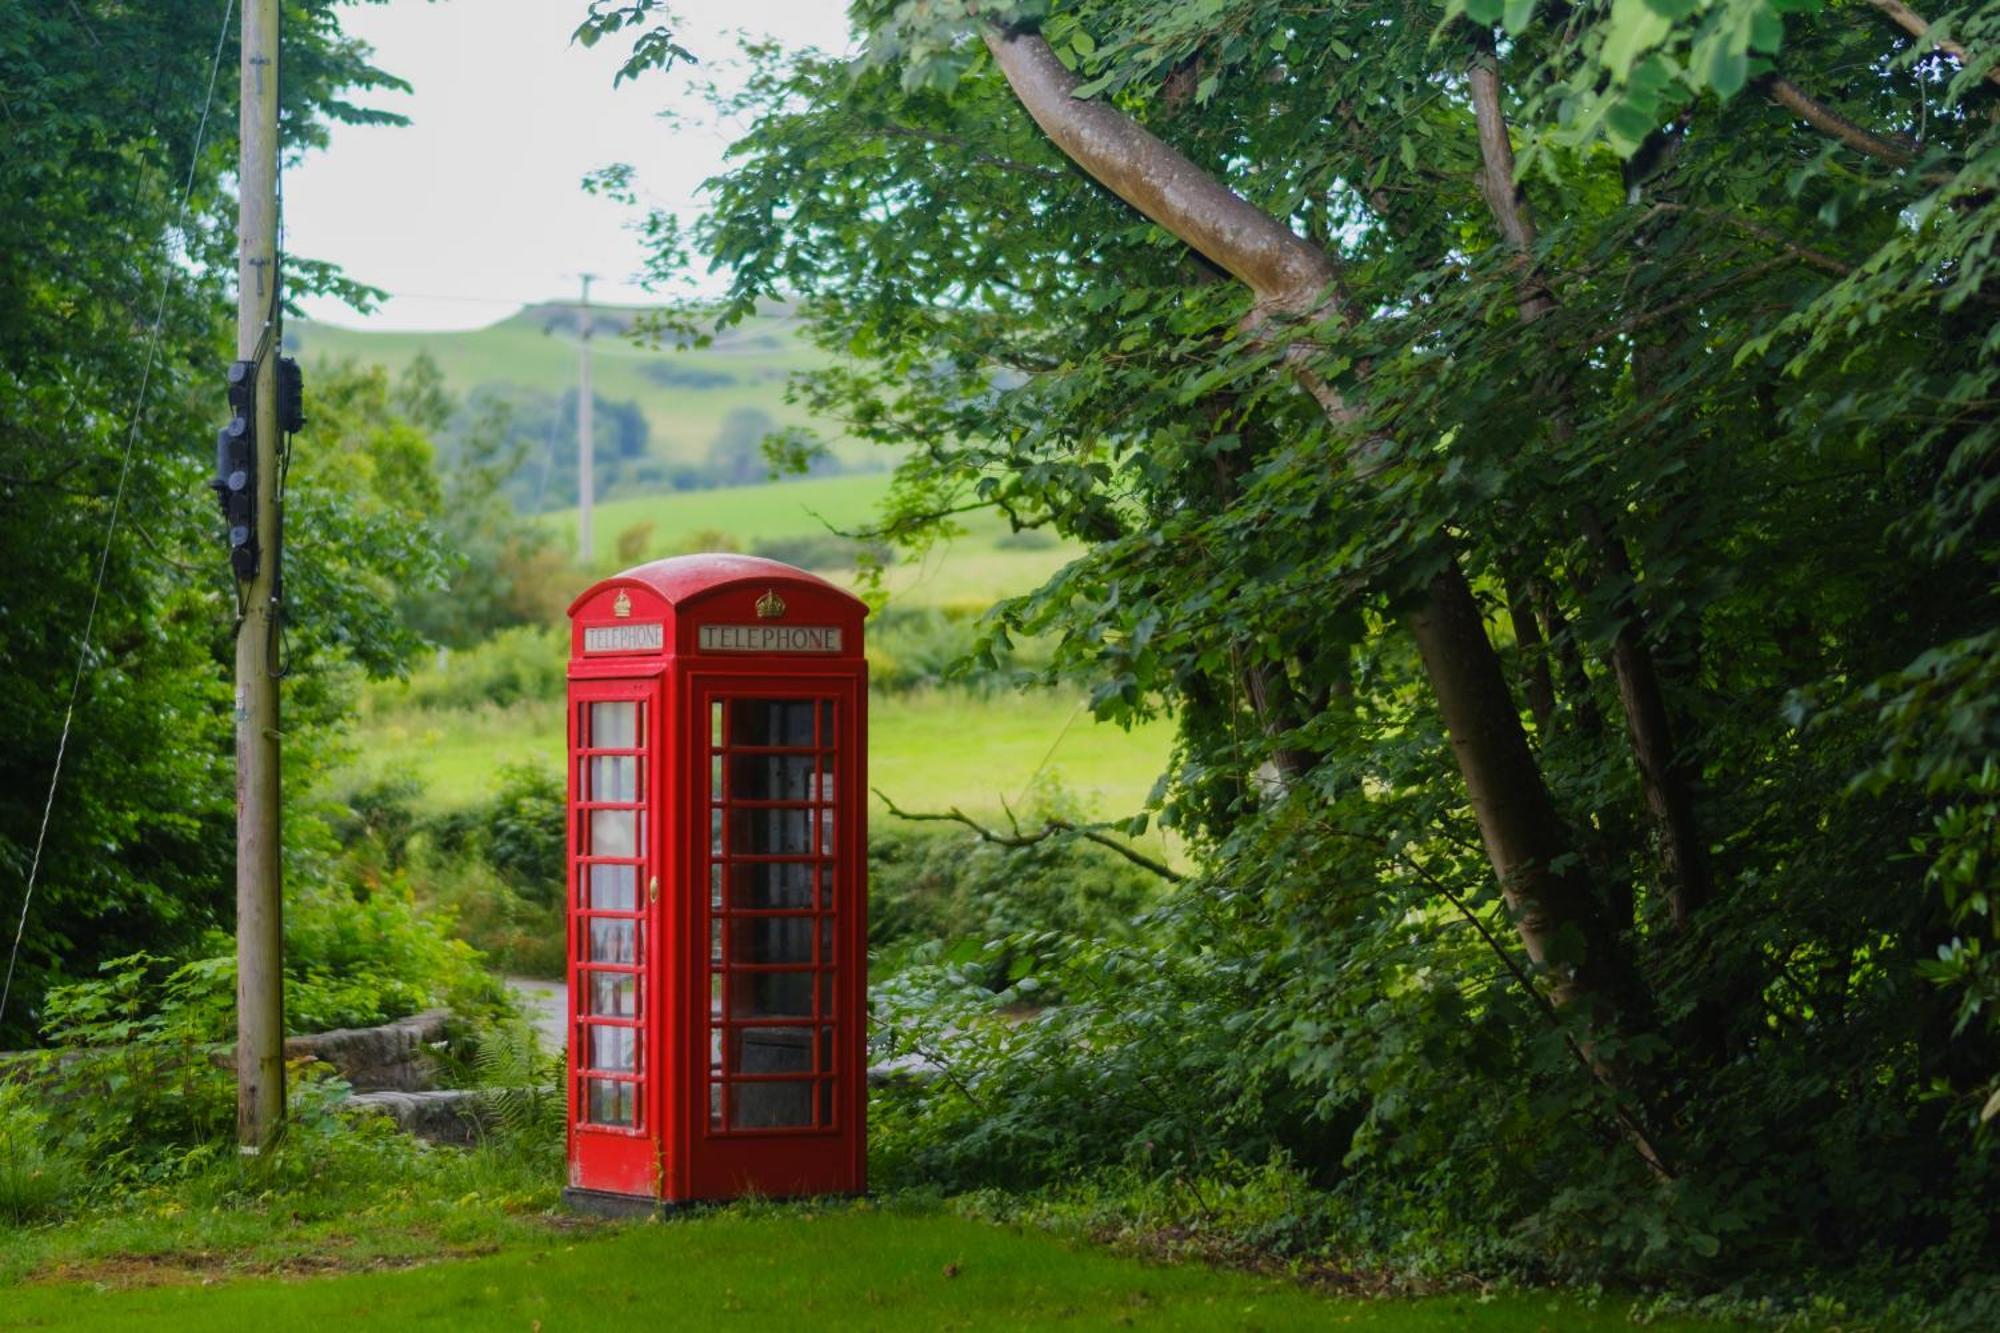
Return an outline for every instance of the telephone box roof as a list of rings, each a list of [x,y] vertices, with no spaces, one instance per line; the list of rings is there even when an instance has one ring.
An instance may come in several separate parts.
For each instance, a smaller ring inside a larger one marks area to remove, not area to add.
[[[816,585],[864,609],[866,604],[851,593],[814,574],[776,560],[750,555],[727,553],[704,553],[666,558],[630,568],[590,586],[570,604],[569,613],[573,618],[581,605],[596,592],[608,586],[631,584],[651,589],[671,604],[679,604],[724,588],[781,580]]]

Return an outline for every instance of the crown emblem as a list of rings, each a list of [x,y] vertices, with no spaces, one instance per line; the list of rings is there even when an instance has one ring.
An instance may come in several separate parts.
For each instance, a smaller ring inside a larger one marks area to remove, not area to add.
[[[631,600],[625,591],[620,590],[614,600],[612,608],[614,616],[618,618],[629,618],[631,614]]]
[[[762,619],[773,619],[782,617],[786,611],[786,602],[772,590],[768,590],[755,604],[756,615]]]

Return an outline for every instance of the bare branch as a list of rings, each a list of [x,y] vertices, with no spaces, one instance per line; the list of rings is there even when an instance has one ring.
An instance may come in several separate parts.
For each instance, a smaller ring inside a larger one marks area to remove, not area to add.
[[[960,824],[974,831],[982,841],[1009,848],[1031,847],[1061,834],[1079,837],[1111,850],[1135,865],[1171,882],[1183,882],[1186,877],[1165,864],[1110,837],[1094,826],[1076,824],[1060,819],[1048,819],[1041,829],[1033,833],[1020,833],[1018,822],[1013,822],[1016,832],[1011,835],[989,829],[955,807],[945,812],[912,812],[903,810],[878,788],[870,788],[892,815],[915,822],[951,822]]]

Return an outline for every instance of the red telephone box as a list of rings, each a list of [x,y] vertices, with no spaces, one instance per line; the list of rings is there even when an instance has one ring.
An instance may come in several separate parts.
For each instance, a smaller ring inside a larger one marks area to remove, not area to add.
[[[755,1194],[768,1197],[861,1192],[865,1187],[865,674],[862,602],[818,577],[772,560],[738,555],[698,555],[655,561],[599,582],[571,604],[572,654],[568,670],[569,1202],[602,1210]]]

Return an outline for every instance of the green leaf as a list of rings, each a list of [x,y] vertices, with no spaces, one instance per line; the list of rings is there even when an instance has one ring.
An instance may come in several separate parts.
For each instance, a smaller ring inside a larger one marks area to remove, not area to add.
[[[1730,49],[1719,42],[1711,51],[1705,73],[1709,85],[1724,100],[1731,98],[1745,86],[1748,73],[1748,57],[1743,51]]]
[[[1505,0],[1465,0],[1465,12],[1471,19],[1480,24],[1489,25],[1499,20],[1502,16]]]
[[[1604,46],[1600,55],[1600,63],[1611,72],[1614,78],[1622,84],[1637,59],[1662,41],[1671,29],[1671,21],[1651,8],[1646,0],[1613,0]]]
[[[1502,20],[1505,31],[1510,35],[1517,35],[1526,29],[1533,20],[1537,0],[1505,0]]]

